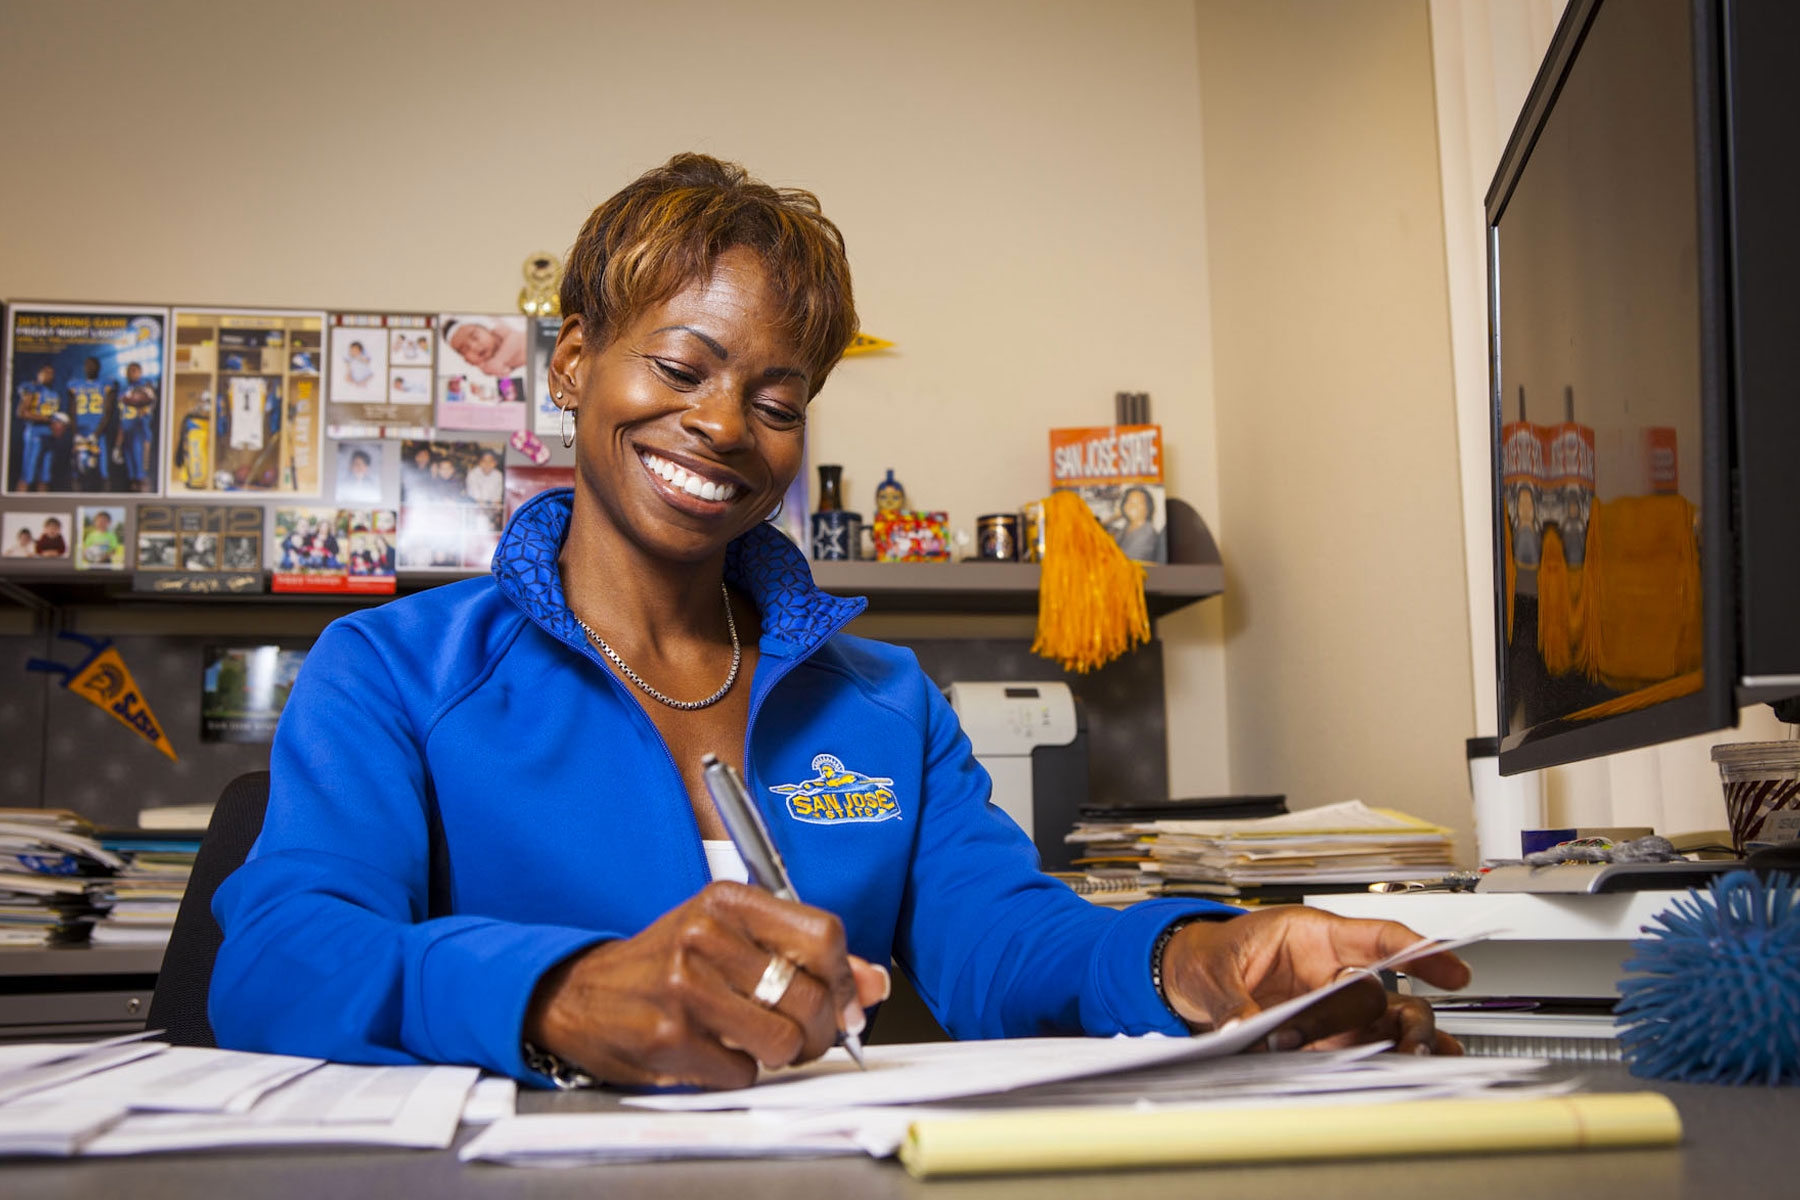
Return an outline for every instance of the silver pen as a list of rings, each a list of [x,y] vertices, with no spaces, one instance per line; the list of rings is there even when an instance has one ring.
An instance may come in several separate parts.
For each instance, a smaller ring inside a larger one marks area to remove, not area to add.
[[[780,899],[800,903],[799,898],[760,812],[754,803],[739,773],[715,755],[708,753],[702,759],[704,781],[716,808],[746,868],[750,881]],[[861,1069],[867,1070],[859,1035],[844,1030],[838,1040]]]

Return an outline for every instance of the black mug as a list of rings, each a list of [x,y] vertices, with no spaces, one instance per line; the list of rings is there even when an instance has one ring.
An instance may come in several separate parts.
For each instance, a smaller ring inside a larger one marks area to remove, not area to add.
[[[859,513],[843,510],[815,512],[811,517],[811,550],[813,559],[821,561],[847,561],[857,558],[860,545],[862,519]]]

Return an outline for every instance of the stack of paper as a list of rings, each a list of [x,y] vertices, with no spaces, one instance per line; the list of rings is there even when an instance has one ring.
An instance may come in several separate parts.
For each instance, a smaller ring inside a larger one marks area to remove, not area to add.
[[[0,1153],[104,1156],[233,1146],[362,1144],[434,1148],[448,1147],[467,1108],[472,1121],[510,1117],[515,1092],[510,1080],[477,1089],[475,1068],[422,1066],[371,1067],[328,1064],[316,1059],[164,1045],[148,1041],[116,1039],[93,1044],[31,1044],[0,1047]]]
[[[123,858],[125,864],[117,873],[110,891],[111,905],[106,915],[92,927],[91,940],[94,944],[163,944],[168,941],[200,846],[200,837],[171,834],[145,834],[133,831],[109,831],[100,836],[101,845]]]
[[[1248,888],[1363,883],[1443,877],[1453,866],[1450,831],[1402,813],[1349,802],[1259,819],[1223,820],[1083,821],[1065,840],[1082,848],[1082,861],[1134,867],[1162,894],[1183,893],[1234,895]]]
[[[0,808],[0,945],[37,945],[84,940],[108,902],[107,880],[124,862],[92,837],[92,827],[76,814],[56,810]]]

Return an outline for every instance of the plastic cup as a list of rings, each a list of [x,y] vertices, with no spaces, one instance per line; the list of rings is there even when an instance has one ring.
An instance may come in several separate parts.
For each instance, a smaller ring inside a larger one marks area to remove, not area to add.
[[[1742,855],[1752,848],[1800,838],[1800,741],[1727,743],[1713,746],[1710,757],[1719,765],[1734,852]]]

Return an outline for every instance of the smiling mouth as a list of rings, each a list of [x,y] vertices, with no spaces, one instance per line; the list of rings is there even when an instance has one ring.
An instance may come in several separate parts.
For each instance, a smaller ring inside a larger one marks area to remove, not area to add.
[[[730,502],[745,490],[731,481],[710,479],[647,451],[639,450],[639,456],[647,470],[661,479],[671,488],[702,500],[723,503]]]

